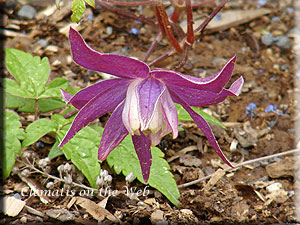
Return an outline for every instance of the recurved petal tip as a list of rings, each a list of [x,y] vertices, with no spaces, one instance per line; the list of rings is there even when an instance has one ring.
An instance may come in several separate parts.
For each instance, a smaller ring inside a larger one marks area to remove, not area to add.
[[[229,90],[237,96],[241,93],[244,82],[244,80],[242,76],[235,81],[234,82],[229,89]]]
[[[64,100],[66,103],[67,104],[68,104],[70,100],[73,96],[74,95],[72,95],[66,91],[60,88],[60,91]]]

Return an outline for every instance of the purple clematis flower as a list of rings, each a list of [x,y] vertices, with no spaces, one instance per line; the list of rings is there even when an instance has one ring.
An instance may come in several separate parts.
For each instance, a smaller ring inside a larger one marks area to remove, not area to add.
[[[202,130],[217,153],[228,165],[232,166],[221,150],[208,123],[190,107],[193,106],[204,106],[221,102],[228,96],[239,96],[244,81],[242,77],[236,80],[228,89],[223,88],[231,77],[236,57],[231,58],[216,75],[206,78],[197,78],[169,70],[157,68],[152,70],[143,62],[124,56],[100,53],[89,47],[78,32],[70,28],[69,38],[74,61],[87,69],[111,74],[120,78],[105,80],[81,90],[74,96],[62,90],[64,100],[76,107],[79,111],[67,133],[59,145],[60,148],[67,143],[77,132],[94,120],[108,112],[113,111],[111,116],[107,122],[101,139],[98,154],[99,160],[105,160],[111,151],[120,144],[125,137],[130,133],[140,163],[144,182],[148,181],[152,159],[150,147],[158,144],[162,138],[171,131],[174,139],[178,134],[178,123],[177,112],[174,102],[181,104]]]

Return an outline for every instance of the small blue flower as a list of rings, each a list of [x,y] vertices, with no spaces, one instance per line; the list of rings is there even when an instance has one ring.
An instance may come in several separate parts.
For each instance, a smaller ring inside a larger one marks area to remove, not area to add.
[[[245,112],[248,116],[249,113],[251,117],[251,121],[252,119],[254,114],[257,108],[256,104],[255,103],[251,103],[245,107]]]
[[[130,28],[132,29],[128,32],[131,34],[138,35],[139,34],[139,30],[137,28],[133,27],[134,28]]]
[[[274,104],[270,104],[270,106],[269,104],[265,110],[265,112],[269,113],[272,112],[278,115],[285,116],[289,115],[284,113],[280,110],[278,110],[276,105]]]
[[[269,104],[265,110],[265,112],[269,113],[272,112],[276,112],[277,108],[278,107],[274,104],[270,104],[270,106]]]

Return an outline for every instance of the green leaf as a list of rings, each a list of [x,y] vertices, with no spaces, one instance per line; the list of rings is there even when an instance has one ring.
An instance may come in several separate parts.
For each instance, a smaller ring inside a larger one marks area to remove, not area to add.
[[[55,132],[56,130],[56,124],[52,121],[48,119],[39,119],[28,125],[26,129],[25,130],[26,134],[24,139],[22,143],[22,146],[25,147],[30,145],[34,143],[40,139],[43,136],[50,132]]]
[[[35,111],[35,100],[31,99],[25,99],[22,97],[17,97],[7,93],[5,96],[5,107],[8,108],[16,109],[21,112],[32,113],[36,112]]]
[[[4,79],[4,83],[5,91],[10,94],[16,96],[23,97],[27,97],[31,98],[32,96],[32,94],[28,93],[26,90],[22,89],[18,83],[11,79],[5,78]]]
[[[5,96],[5,107],[8,108],[16,109],[21,112],[32,113],[36,112],[35,111],[35,100],[31,99],[25,99],[22,97],[13,96],[13,95],[7,93]],[[58,98],[44,98],[46,99],[42,99],[38,100],[38,110],[41,112],[48,112],[66,106],[65,102],[62,99]]]
[[[207,122],[212,123],[221,127],[225,129],[226,129],[226,126],[224,124],[214,117],[208,114],[196,107],[192,107],[193,110],[204,118]],[[193,121],[193,120],[190,116],[188,112],[179,104],[175,104],[178,114],[178,120],[181,121]]]
[[[85,0],[86,3],[95,8],[95,0]]]
[[[158,190],[168,198],[174,205],[178,206],[179,202],[178,199],[180,196],[177,185],[172,174],[169,170],[171,170],[167,162],[163,157],[164,155],[162,151],[155,147],[151,147],[152,159],[152,164],[150,172],[150,176],[148,182],[150,186]],[[110,167],[114,168],[115,171],[118,175],[122,172],[125,177],[131,172],[135,175],[140,182],[144,183],[141,171],[140,164],[130,137],[128,135],[120,145],[113,150],[108,156],[107,161]]]
[[[53,114],[51,117],[52,120],[56,123],[57,129],[58,130],[62,129],[65,125],[70,124],[71,124],[73,119],[71,118],[66,119],[61,115],[57,114]]]
[[[61,155],[63,155],[63,150],[62,152],[61,148],[58,148],[59,142],[58,140],[56,143],[55,141],[55,143],[50,150],[48,154],[48,156],[51,160]]]
[[[46,99],[42,99],[38,100],[38,107],[40,112],[48,112],[66,106],[65,102],[60,98],[48,98]]]
[[[24,132],[22,128],[19,128],[23,125],[21,125],[19,116],[14,112],[9,110],[6,110],[4,116],[4,149],[3,153],[1,150],[1,156],[3,160],[3,179],[6,179],[9,175],[15,163],[15,154],[20,154],[21,150],[21,144],[19,140],[22,140],[24,137]]]
[[[50,72],[50,68],[49,63],[47,57],[40,59],[40,57],[36,56],[33,57],[31,54],[15,49],[10,48],[5,50],[5,63],[8,70],[16,79],[19,83],[22,89],[27,91],[31,93],[35,97],[39,96],[44,90]]]
[[[98,149],[103,128],[96,129],[89,127],[85,127],[80,131],[66,144],[61,148],[67,160],[71,160],[74,165],[82,172],[89,182],[92,187],[97,188],[96,181],[98,176],[100,172],[100,165],[98,161]],[[61,140],[67,132],[70,125],[66,125],[58,133],[59,140]]]
[[[84,0],[74,0],[72,6],[72,13],[71,18],[72,22],[76,22],[78,23],[84,12],[86,8]]]
[[[34,113],[37,108],[41,112],[48,112],[65,106],[65,104],[61,97],[60,88],[71,89],[68,85],[68,81],[63,78],[57,78],[52,81],[46,86],[46,85],[50,71],[50,68],[47,57],[41,59],[37,56],[34,57],[29,54],[16,49],[6,49],[6,55],[5,60],[6,66],[10,73],[16,78],[17,82],[7,78],[5,80],[5,90],[6,94],[5,99],[7,108],[15,108],[22,112]]]
[[[68,80],[67,80],[64,78],[56,78],[50,82],[46,87],[46,91],[40,96],[42,97],[46,97],[51,96],[60,97],[61,99],[61,95],[60,88],[65,89],[68,87]]]
[[[56,6],[59,10],[60,6],[60,0],[56,0]]]

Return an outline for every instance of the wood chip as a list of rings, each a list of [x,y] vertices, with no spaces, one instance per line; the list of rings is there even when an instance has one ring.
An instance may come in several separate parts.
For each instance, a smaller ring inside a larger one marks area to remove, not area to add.
[[[164,212],[161,210],[158,210],[154,211],[151,215],[150,219],[152,223],[153,224],[162,223],[164,220],[165,222],[164,217]]]
[[[99,206],[105,209],[107,204],[107,202],[109,198],[109,196],[103,199],[103,200],[96,204]]]
[[[26,205],[25,206],[25,210],[26,208],[27,212],[32,214],[35,215],[39,216],[43,218],[45,215],[44,213],[37,210],[33,208]]]
[[[27,37],[27,35],[22,33],[17,32],[5,29],[0,28],[0,35],[7,37]]]
[[[68,210],[69,209],[73,206],[76,201],[76,197],[73,197],[69,202],[67,205]]]
[[[34,180],[29,178],[27,178],[18,174],[21,180],[27,184],[36,195],[40,198],[41,202],[45,203],[43,204],[47,204],[51,201],[50,200],[46,195],[43,195],[44,191],[45,188],[44,188],[38,183]]]
[[[88,199],[81,197],[76,197],[76,204],[80,206],[86,210],[93,218],[99,221],[103,221],[106,218],[113,222],[120,222],[118,218],[117,218],[107,210],[101,207],[94,202]]]
[[[241,10],[229,10],[218,13],[219,16],[220,14],[220,19],[218,20],[214,19],[207,25],[206,30],[207,32],[211,33],[213,32],[225,30],[248,22],[264,15],[272,12],[272,10],[264,8],[259,8],[261,9]],[[194,23],[194,29],[195,29],[201,25],[204,20],[205,19],[201,19],[197,20],[197,18]],[[188,27],[184,24],[180,25],[185,32],[186,32]]]
[[[1,205],[0,211],[9,216],[15,217],[16,216],[21,212],[25,205],[25,201],[20,200],[14,197],[6,196],[0,200],[0,207]]]
[[[225,173],[222,169],[218,169],[212,176],[208,182],[204,187],[204,189],[203,187],[204,191],[208,191],[222,178],[225,174]]]

